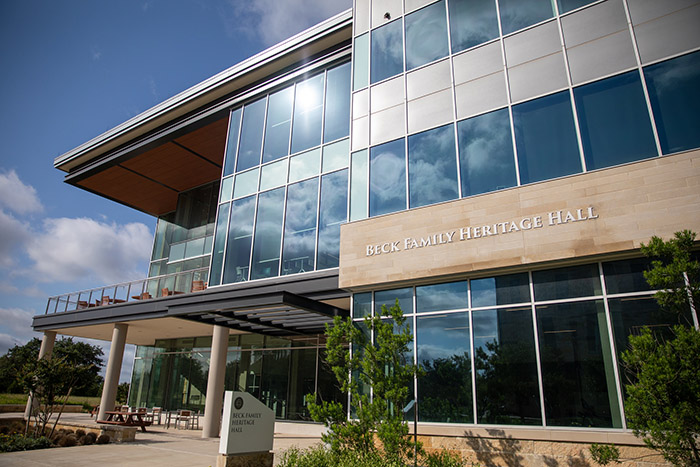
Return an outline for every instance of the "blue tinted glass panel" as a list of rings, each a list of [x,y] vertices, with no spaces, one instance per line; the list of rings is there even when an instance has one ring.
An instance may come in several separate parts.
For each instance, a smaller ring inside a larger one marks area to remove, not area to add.
[[[409,70],[446,56],[448,52],[448,46],[445,2],[442,0],[405,16],[406,40],[406,68]]]
[[[293,87],[288,87],[269,96],[263,155],[263,163],[275,160],[281,157],[288,155],[292,108],[294,93]]]
[[[416,300],[417,312],[441,311],[446,310],[464,309],[468,307],[468,287],[466,281],[456,282],[416,287]]]
[[[462,196],[469,196],[515,186],[517,182],[509,115],[507,108],[458,122],[458,130]]]
[[[309,180],[288,186],[285,220],[282,271],[283,275],[310,271],[314,270],[317,201],[318,195],[318,177]]]
[[[400,139],[370,149],[370,188],[369,211],[370,217],[406,209],[406,193],[404,140]]]
[[[292,154],[321,144],[321,140],[323,103],[324,75],[318,75],[297,84],[294,105],[294,118],[292,134]]]
[[[470,329],[468,313],[452,313],[452,314],[418,317],[416,333],[417,353],[417,361],[426,373],[418,380],[419,420],[426,422],[459,423],[473,423],[472,372],[470,349]]]
[[[350,62],[327,71],[327,83],[325,109],[324,138],[324,142],[329,142],[349,135],[350,121]]]
[[[537,371],[536,354],[531,307],[527,307],[473,311],[473,327],[475,359],[477,408],[477,424],[538,425],[542,424]]]
[[[559,7],[559,12],[562,14],[568,12],[585,5],[592,3],[597,0],[557,0]]]
[[[529,302],[530,300],[528,273],[522,273],[471,280],[471,287],[472,307],[476,307],[493,306]]]
[[[280,188],[259,195],[252,264],[251,279],[255,279],[278,276],[283,214],[285,188]]]
[[[644,72],[663,154],[667,154],[700,147],[700,114],[698,110],[700,106],[700,51],[689,54],[644,68]]]
[[[372,31],[371,36],[371,83],[375,83],[403,72],[403,48],[402,25],[402,20],[397,20]]]
[[[260,162],[266,103],[266,99],[264,98],[245,106],[243,110],[243,119],[238,157],[237,162],[236,173],[258,165]]]
[[[219,285],[221,281],[225,242],[226,242],[226,235],[228,224],[229,208],[229,204],[227,203],[219,206],[214,245],[212,253],[212,257],[210,271],[209,285]]]
[[[413,208],[458,198],[458,188],[456,154],[454,128],[451,124],[408,137],[409,194],[409,206]]]
[[[503,34],[507,34],[537,23],[552,17],[554,13],[551,0],[499,0],[500,12],[503,31]]]
[[[362,318],[371,315],[371,291],[366,293],[354,294],[353,297],[353,319]]]
[[[369,82],[369,32],[355,38],[355,42],[352,62],[354,66],[353,77],[353,90],[357,90],[366,87]]]
[[[638,72],[634,71],[573,89],[578,115],[587,169],[591,170],[643,159],[656,156],[656,148],[642,87]]]
[[[610,339],[607,332],[605,309],[602,300],[594,301],[536,306],[546,420],[548,425],[555,426],[600,427],[621,427],[621,419],[616,391]]]
[[[389,309],[396,304],[397,299],[404,314],[413,313],[413,289],[409,287],[407,288],[395,289],[375,292],[375,303],[374,310],[376,316],[382,314],[382,305],[386,306],[388,312]]]
[[[223,283],[228,283],[239,282],[248,280],[248,276],[252,239],[256,197],[252,196],[238,200],[231,203],[231,220],[228,233],[228,239],[226,250]]]
[[[319,219],[318,252],[317,269],[322,269],[338,267],[339,263],[340,235],[340,226],[347,221],[348,170],[347,169],[326,175],[321,178],[321,193]]]
[[[455,53],[477,45],[498,37],[499,33],[496,6],[495,1],[491,0],[450,0],[449,5],[450,31],[452,48],[452,52]]]
[[[229,123],[229,129],[224,169],[223,172],[223,176],[232,174],[234,170],[235,160],[238,147],[238,142],[242,109],[239,108],[231,112]]]
[[[580,297],[601,295],[602,291],[600,281],[600,277],[597,264],[584,265],[539,271],[532,272],[535,298],[536,301],[541,301]]]
[[[607,294],[613,294],[651,290],[644,277],[644,271],[649,271],[651,268],[651,261],[646,258],[638,258],[635,259],[615,261],[603,263],[603,268]]]
[[[529,183],[581,172],[581,164],[569,95],[566,91],[513,106],[513,113],[521,183]]]

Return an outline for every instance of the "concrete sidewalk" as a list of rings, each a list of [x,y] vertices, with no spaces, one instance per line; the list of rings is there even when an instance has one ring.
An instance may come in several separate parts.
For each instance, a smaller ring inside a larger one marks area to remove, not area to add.
[[[80,446],[8,453],[0,453],[0,466],[34,467],[39,466],[72,466],[81,467],[108,466],[199,467],[215,466],[219,444],[219,438],[201,439],[201,430],[177,430],[156,425],[148,428],[146,433],[138,432],[134,442],[103,445]],[[314,434],[298,434],[299,431],[314,431],[302,429],[292,433],[275,433],[273,449],[275,454],[275,464],[279,463],[283,451],[292,446],[304,448],[320,443],[320,437]],[[78,417],[66,417],[86,424],[91,419],[85,415]],[[279,424],[281,431],[290,431],[294,424]]]

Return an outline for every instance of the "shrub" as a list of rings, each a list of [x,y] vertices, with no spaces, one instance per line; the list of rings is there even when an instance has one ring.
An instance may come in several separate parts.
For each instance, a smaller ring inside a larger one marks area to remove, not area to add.
[[[412,460],[406,460],[406,463],[384,457],[378,452],[362,452],[349,450],[335,451],[320,446],[303,450],[293,447],[283,453],[279,467],[408,467],[413,465]],[[422,456],[419,461],[420,467],[460,467],[467,465],[461,456],[443,451],[439,451]]]
[[[53,445],[48,438],[44,437],[35,438],[22,435],[24,434],[14,434],[10,435],[0,435],[0,452],[10,452],[30,450],[49,448]]]
[[[76,437],[80,438],[86,435],[86,434],[85,430],[81,429],[77,429],[75,432]]]
[[[97,436],[96,434],[92,432],[88,432],[87,434],[86,432],[86,439],[89,440],[89,444],[93,444],[96,442]]]
[[[69,447],[76,446],[78,443],[78,438],[73,434],[68,434],[61,439],[59,443],[59,446],[64,447]]]
[[[95,444],[100,444],[98,445],[104,444],[108,444],[111,440],[110,436],[105,434],[101,434],[96,440]]]
[[[601,465],[606,465],[612,462],[619,463],[619,459],[620,453],[619,449],[613,445],[601,445],[594,443],[590,446],[589,450],[594,461]]]
[[[423,458],[423,464],[427,467],[461,467],[467,465],[461,455],[444,451],[434,451],[426,454]]]

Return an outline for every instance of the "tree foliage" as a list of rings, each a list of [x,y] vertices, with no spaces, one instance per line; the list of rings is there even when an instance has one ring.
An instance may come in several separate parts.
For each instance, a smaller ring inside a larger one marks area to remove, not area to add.
[[[626,369],[631,375],[631,383],[626,385],[627,396],[625,406],[628,425],[651,448],[657,450],[669,461],[677,465],[700,465],[700,331],[688,326],[675,326],[672,337],[666,339],[647,328],[643,329],[641,335],[629,337],[630,347],[622,356]],[[690,306],[688,287],[694,297],[698,296],[700,265],[690,257],[696,234],[687,230],[675,233],[675,238],[666,242],[654,236],[648,245],[643,245],[642,251],[653,258],[652,269],[644,275],[651,287],[662,290],[655,296],[661,308],[681,314],[687,312]],[[683,272],[687,272],[690,282],[689,287],[684,283]]]
[[[325,423],[329,429],[322,439],[336,452],[353,451],[359,455],[368,455],[378,451],[387,459],[398,462],[412,455],[415,446],[408,436],[408,427],[402,410],[408,401],[409,390],[419,369],[407,360],[407,356],[413,337],[397,300],[395,305],[388,309],[383,305],[380,316],[366,317],[364,324],[374,335],[374,343],[349,319],[343,320],[337,316],[332,326],[327,326],[326,362],[330,365],[342,391],[350,394],[353,417],[348,418],[342,404],[335,402],[315,403],[313,394],[306,397],[313,420]],[[375,434],[380,443],[375,444]],[[347,344],[352,344],[353,353]],[[370,386],[372,390],[371,398],[369,391]]]
[[[69,337],[56,340],[52,355],[59,358],[65,358],[67,364],[82,369],[72,393],[82,396],[96,396],[100,394],[103,378],[99,375],[100,369],[104,364],[102,359],[103,353],[102,349],[98,346],[76,341]],[[24,391],[21,383],[16,376],[21,373],[26,365],[37,360],[41,344],[41,340],[34,338],[23,345],[15,345],[4,355],[0,357],[0,392],[13,393],[19,393]]]
[[[696,236],[694,232],[686,230],[675,233],[674,238],[666,241],[654,235],[647,245],[642,244],[641,249],[644,254],[652,259],[652,269],[643,273],[648,284],[659,291],[654,296],[661,308],[667,311],[682,314],[687,313],[690,307],[688,289],[690,289],[695,304],[700,303],[700,263],[694,260],[691,253]],[[687,288],[683,277],[684,273],[688,276],[690,283]]]

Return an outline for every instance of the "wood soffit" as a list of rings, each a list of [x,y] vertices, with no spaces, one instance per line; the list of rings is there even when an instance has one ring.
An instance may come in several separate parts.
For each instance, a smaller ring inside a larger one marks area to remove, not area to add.
[[[76,185],[94,193],[154,216],[163,215],[176,209],[178,193],[220,179],[225,147],[228,118],[222,118],[214,122],[159,145],[135,156],[115,161],[115,163],[76,182]]]

